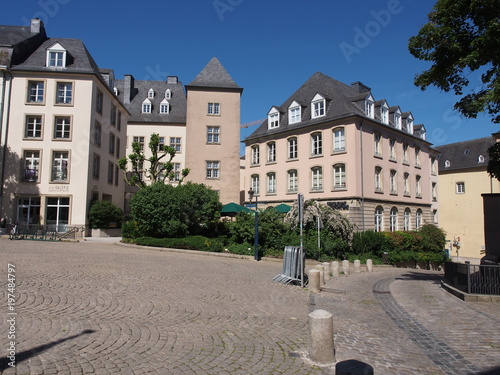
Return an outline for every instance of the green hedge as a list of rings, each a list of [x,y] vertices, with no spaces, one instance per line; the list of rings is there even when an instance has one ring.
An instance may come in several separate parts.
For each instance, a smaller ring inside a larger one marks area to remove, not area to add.
[[[223,252],[223,243],[216,239],[212,239],[202,236],[190,236],[185,238],[163,238],[141,237],[128,241],[143,246],[148,246],[170,248],[184,249],[215,252]]]

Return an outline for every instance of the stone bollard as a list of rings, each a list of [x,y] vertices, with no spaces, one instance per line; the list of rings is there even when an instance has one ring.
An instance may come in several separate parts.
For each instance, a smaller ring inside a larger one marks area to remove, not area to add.
[[[308,287],[309,291],[313,293],[319,293],[321,292],[320,285],[320,271],[317,269],[311,269],[309,272],[309,276]]]
[[[325,283],[325,274],[323,265],[319,264],[320,265],[316,265],[315,268],[320,271],[320,281],[321,285],[324,285]]]
[[[349,262],[348,260],[343,260],[342,263],[342,271],[343,271],[345,275],[349,275],[349,270],[350,272],[349,267],[350,267]]]
[[[333,318],[332,314],[324,310],[318,309],[309,314],[309,329],[310,333],[309,348],[309,358],[314,362],[325,364],[333,362],[335,359],[334,340],[333,331]]]
[[[330,264],[329,262],[323,262],[322,264],[324,268],[324,275],[325,281],[331,279],[331,275]]]
[[[331,263],[331,267],[332,277],[338,277],[339,275],[339,263],[338,261],[334,261]]]
[[[374,375],[374,370],[372,366],[363,362],[356,360],[345,360],[347,361],[338,362],[335,367],[335,375]]]
[[[373,272],[373,263],[371,259],[367,259],[366,262],[367,273],[368,272]]]
[[[354,273],[360,273],[361,271],[361,265],[360,260],[354,260]]]

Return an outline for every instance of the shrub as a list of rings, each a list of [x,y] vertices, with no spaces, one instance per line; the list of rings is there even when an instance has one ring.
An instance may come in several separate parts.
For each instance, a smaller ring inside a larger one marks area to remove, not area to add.
[[[210,239],[206,237],[197,235],[199,236],[191,236],[184,238],[164,238],[142,237],[137,238],[132,242],[138,245],[145,246],[159,247],[194,250],[217,252],[221,252],[223,249],[222,243],[216,239]]]
[[[93,229],[105,229],[109,228],[111,224],[116,224],[117,227],[120,227],[123,219],[123,211],[118,207],[111,202],[107,201],[95,201],[90,208],[88,216],[90,224]]]
[[[247,255],[249,256],[254,255],[254,246],[247,242],[243,242],[245,243],[238,244],[234,243],[230,244],[227,248],[229,252],[230,253],[240,255]]]
[[[388,251],[391,247],[391,242],[388,238],[385,233],[381,232],[367,231],[362,232],[358,232],[354,233],[352,245],[352,253],[360,255],[370,253],[378,257],[381,257],[383,253]]]
[[[128,238],[132,239],[134,238],[141,237],[142,234],[141,234],[136,221],[134,220],[128,220],[130,221],[123,222],[122,225],[122,237],[124,238]]]

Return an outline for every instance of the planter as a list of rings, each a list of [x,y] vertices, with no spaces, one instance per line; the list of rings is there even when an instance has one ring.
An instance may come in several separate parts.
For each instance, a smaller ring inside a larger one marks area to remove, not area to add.
[[[122,237],[121,228],[109,228],[107,229],[92,229],[91,232],[91,236],[94,237]]]

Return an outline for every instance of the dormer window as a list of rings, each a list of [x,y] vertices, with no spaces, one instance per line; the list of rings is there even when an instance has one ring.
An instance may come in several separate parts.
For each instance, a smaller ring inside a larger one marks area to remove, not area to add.
[[[279,127],[279,111],[275,108],[273,108],[268,114],[268,129],[273,129]]]
[[[367,117],[374,118],[374,102],[373,97],[371,94],[367,96],[365,100],[365,114]]]
[[[46,65],[49,67],[65,67],[66,65],[66,50],[58,43],[56,43],[47,50],[47,58]]]
[[[405,125],[405,129],[407,133],[413,134],[413,126],[414,120],[412,115],[411,114],[407,114],[409,115],[406,117]]]
[[[397,129],[401,129],[402,125],[401,118],[401,114],[398,109],[394,114],[394,125]]]
[[[148,92],[148,97],[149,99],[153,99],[155,97],[155,93],[153,89],[151,88]]]
[[[142,113],[151,113],[151,107],[152,109],[151,101],[149,99],[145,99],[142,103]]]
[[[325,99],[322,95],[316,94],[311,103],[312,107],[312,118],[316,118],[324,116],[326,112],[325,111]]]
[[[381,122],[385,124],[389,124],[389,109],[386,103],[384,103],[380,108],[380,116]]]
[[[484,163],[485,161],[485,157],[483,155],[479,155],[478,159],[478,163]]]
[[[444,164],[445,168],[449,168],[451,166],[451,162],[448,160],[446,160]]]
[[[297,123],[301,121],[301,109],[300,105],[297,102],[293,101],[289,108],[289,124]]]
[[[165,99],[171,99],[172,93],[170,89],[167,89],[165,92]]]
[[[165,98],[160,104],[160,114],[168,114],[169,112],[169,103]]]

